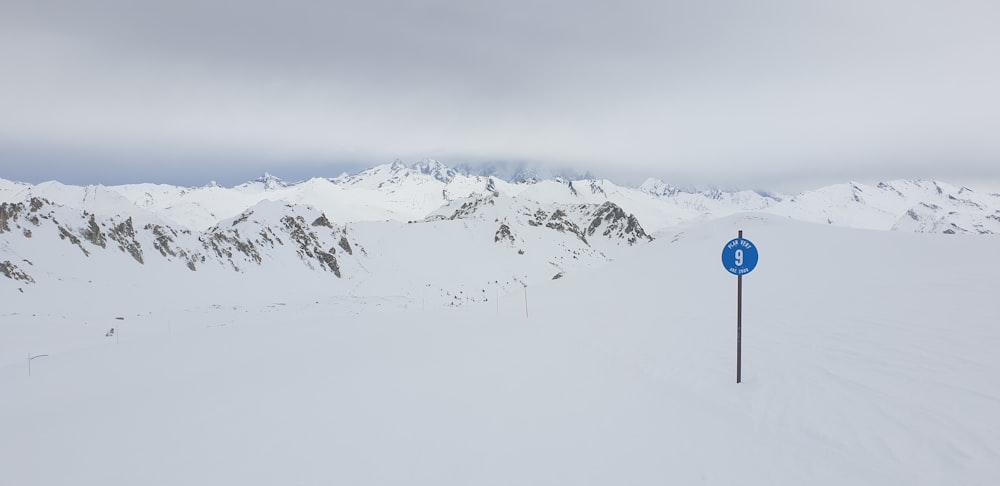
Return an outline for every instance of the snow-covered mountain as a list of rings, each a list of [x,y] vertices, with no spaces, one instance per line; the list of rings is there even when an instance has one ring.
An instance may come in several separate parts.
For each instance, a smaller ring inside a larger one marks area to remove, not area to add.
[[[957,187],[942,182],[898,180],[870,186],[854,182],[831,186],[797,195],[783,201],[768,211],[798,220],[867,229],[936,233],[1000,234],[1000,196],[978,193],[967,187]]]
[[[268,275],[279,269],[305,279],[320,278],[334,293],[363,292],[404,294],[416,287],[434,288],[435,298],[453,304],[482,299],[483,287],[475,295],[470,282],[488,282],[502,290],[605,264],[668,230],[744,212],[768,213],[794,220],[865,229],[926,233],[1000,235],[1000,195],[978,193],[969,188],[928,181],[892,181],[870,186],[858,183],[834,185],[792,196],[761,192],[679,188],[651,178],[635,189],[605,179],[554,178],[515,183],[492,176],[470,174],[431,160],[408,165],[398,160],[350,175],[288,183],[271,174],[228,189],[214,184],[191,188],[157,184],[82,187],[50,182],[34,185],[0,179],[0,279],[0,285],[26,292],[47,282],[92,281],[95,274],[146,276],[154,281],[159,272],[189,272],[199,276],[191,288],[208,288],[218,284],[217,272]]]
[[[173,291],[211,294],[218,285],[232,285],[237,274],[243,282],[269,287],[277,274],[293,281],[325,286],[332,295],[407,295],[422,287],[433,305],[460,305],[487,299],[487,285],[491,294],[607,263],[631,247],[652,241],[636,218],[612,203],[564,205],[538,203],[486,190],[481,194],[449,202],[422,220],[342,222],[313,206],[266,199],[202,231],[164,222],[154,214],[133,206],[130,214],[106,216],[32,196],[26,202],[0,203],[0,271],[5,276],[0,285],[28,298],[43,298],[54,293],[80,293],[80,283],[100,302],[102,289],[121,278],[136,280],[129,290],[154,292],[162,279],[183,279],[186,288]],[[330,183],[315,179],[296,187]]]
[[[895,180],[870,186],[856,182],[833,185],[795,195],[783,195],[769,192],[747,191],[728,192],[712,189],[680,189],[650,178],[640,186],[638,190],[703,216],[721,216],[750,211],[786,216],[794,220],[863,229],[934,233],[1000,234],[1000,197],[994,194],[978,193],[967,187],[957,187],[943,182],[914,180]]]
[[[154,184],[133,184],[117,186],[71,186],[52,181],[36,185],[0,180],[0,201],[23,202],[36,197],[101,216],[133,216],[156,219],[193,230],[205,230],[265,200],[312,206],[345,223],[368,221],[419,221],[453,201],[494,193],[549,204],[601,204],[609,200],[638,218],[650,234],[688,222],[711,219],[749,211],[772,213],[804,221],[867,229],[930,232],[1000,233],[1000,196],[934,181],[904,180],[890,181],[871,186],[858,183],[839,184],[791,195],[759,191],[727,191],[711,188],[683,188],[650,178],[637,188],[623,186],[606,179],[550,177],[542,179],[514,177],[515,182],[480,171],[477,175],[467,169],[454,169],[432,159],[409,164],[398,161],[330,179],[317,178],[291,183],[267,173],[255,180],[227,189],[214,184],[191,188]]]

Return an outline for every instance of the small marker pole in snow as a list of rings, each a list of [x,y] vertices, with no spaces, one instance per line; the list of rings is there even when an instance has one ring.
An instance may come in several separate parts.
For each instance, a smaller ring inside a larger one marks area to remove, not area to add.
[[[725,245],[722,254],[722,262],[727,271],[738,277],[737,314],[737,371],[737,383],[741,383],[741,361],[742,355],[741,351],[742,333],[742,276],[751,272],[756,267],[759,256],[756,246],[751,242],[743,238],[743,231],[739,230],[737,239],[732,240]]]
[[[45,354],[33,356],[31,356],[31,355],[30,351],[28,354],[28,375],[30,378],[31,374],[31,361],[34,359],[42,357],[46,357],[49,355]]]
[[[525,309],[526,317],[527,319],[529,315],[528,310],[527,286],[528,285],[524,284],[523,283],[525,302]]]

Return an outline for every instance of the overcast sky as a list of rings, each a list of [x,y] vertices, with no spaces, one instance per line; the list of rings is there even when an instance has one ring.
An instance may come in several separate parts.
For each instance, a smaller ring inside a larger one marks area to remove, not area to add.
[[[636,182],[650,175],[678,183],[773,188],[847,181],[921,177],[959,181],[1000,180],[1000,3],[995,0],[868,0],[532,1],[140,0],[0,0],[0,177],[35,182],[52,179],[73,183],[162,182],[195,185],[212,179],[235,184],[266,170],[288,179],[324,176],[379,163],[435,158],[446,163],[513,161],[564,167]]]

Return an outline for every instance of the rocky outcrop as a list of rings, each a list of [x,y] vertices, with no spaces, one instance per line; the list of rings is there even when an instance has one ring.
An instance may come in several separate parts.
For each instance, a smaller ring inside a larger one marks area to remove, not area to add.
[[[604,188],[595,180],[590,180],[590,189],[592,194],[597,194],[606,195]]]
[[[349,255],[353,255],[353,251],[349,241],[346,236],[341,236],[339,243],[339,246]]]
[[[611,202],[605,202],[593,213],[591,221],[587,229],[587,235],[592,236],[598,233],[609,238],[616,238],[624,240],[631,246],[642,240],[649,241],[654,240],[644,230],[634,215],[625,213],[623,209]]]
[[[30,200],[30,208],[31,212],[36,212],[40,210],[46,203],[51,204],[47,200],[42,198],[32,197]]]
[[[238,231],[215,231],[198,238],[205,249],[215,255],[219,260],[224,260],[230,264],[235,271],[242,271],[238,261],[242,262],[246,261],[258,264],[262,262],[261,256],[253,242],[241,239]]]
[[[315,226],[320,226],[332,229],[333,225],[324,213],[317,218],[317,219],[313,221],[312,226],[317,227]]]
[[[346,230],[341,229],[322,213],[317,214],[310,209],[286,204],[267,203],[244,212],[229,222],[224,222],[199,235],[193,235],[188,231],[179,231],[160,225],[148,225],[144,228],[151,232],[154,239],[154,246],[162,256],[182,258],[191,270],[195,270],[197,264],[215,261],[225,264],[237,272],[244,272],[250,266],[260,266],[266,263],[270,255],[282,252],[284,247],[291,247],[306,266],[331,272],[338,277],[342,277],[342,267],[336,255],[338,245],[349,255],[353,254],[353,248],[346,235]],[[175,241],[179,238],[195,238],[204,254],[197,251],[186,250]]]
[[[342,276],[339,264],[334,254],[335,250],[332,246],[329,251],[323,251],[318,248],[314,249],[316,259],[320,261],[321,265],[326,268],[339,278],[343,277]]]
[[[125,221],[114,226],[108,233],[108,237],[118,243],[118,248],[122,251],[127,253],[140,264],[144,264],[142,248],[140,243],[136,239],[136,233],[130,216]]]
[[[154,245],[164,257],[168,255],[183,258],[193,271],[196,264],[213,260],[224,262],[236,271],[243,272],[249,266],[261,266],[267,261],[268,255],[283,251],[284,246],[291,247],[306,266],[331,272],[338,277],[342,277],[342,267],[336,255],[338,245],[349,255],[353,254],[352,246],[343,230],[327,218],[325,214],[299,214],[312,212],[312,210],[292,205],[267,203],[262,207],[248,210],[230,222],[219,225],[198,236],[197,240],[207,255],[183,250],[173,243],[179,232],[166,227],[153,225],[147,227],[155,237]],[[189,232],[181,235],[190,236]]]
[[[4,202],[0,204],[0,233],[3,233],[11,231],[10,221],[16,221],[24,210],[26,206],[22,203],[10,203]]]
[[[505,222],[503,222],[495,233],[494,243],[500,243],[505,242],[511,245],[515,245],[515,239],[508,224]]]
[[[0,262],[0,273],[8,278],[18,281],[22,281],[28,283],[34,283],[35,281],[32,277],[19,268],[19,267],[8,260]]]
[[[320,239],[316,233],[309,231],[302,216],[286,216],[281,219],[282,224],[297,246],[296,250],[299,256],[308,262],[308,260],[314,260],[318,261],[321,267],[334,273],[337,277],[341,277],[340,268],[335,255],[335,248],[331,246],[329,250],[322,250]],[[321,218],[326,219],[324,214]]]
[[[190,230],[176,230],[170,227],[153,224],[146,224],[143,229],[152,233],[153,237],[153,248],[159,252],[161,256],[169,258],[179,258],[185,261],[186,266],[192,271],[197,271],[196,263],[205,262],[205,257],[198,253],[192,254],[180,246],[176,242],[176,238],[182,235],[187,236],[191,235]]]
[[[559,209],[555,210],[550,214],[543,210],[539,209],[533,214],[534,218],[527,223],[532,226],[542,226],[559,232],[572,234],[585,243],[587,242],[584,231],[574,222],[569,219],[566,211]]]
[[[438,220],[443,219],[452,220],[468,218],[476,213],[481,208],[486,205],[495,205],[495,195],[491,195],[486,197],[472,199],[465,202],[448,217],[440,217],[442,216],[428,218],[427,220]]]
[[[530,202],[523,205],[514,199],[503,197],[474,197],[464,200],[454,201],[425,219],[426,222],[460,219],[468,220],[491,221],[498,224],[494,233],[494,242],[515,245],[522,240],[517,235],[524,236],[523,231],[528,227],[543,228],[574,237],[585,245],[603,252],[610,249],[608,245],[617,246],[621,244],[633,245],[639,242],[652,240],[634,215],[626,213],[614,203],[565,205]],[[591,244],[594,237],[604,237],[596,248]],[[595,182],[595,187],[601,187]]]
[[[102,248],[106,248],[106,237],[97,223],[93,214],[89,214],[88,226],[81,230],[80,233],[83,238],[93,244]]]
[[[90,254],[88,250],[83,247],[79,238],[68,229],[63,226],[58,226],[59,234],[60,239],[67,240],[72,244],[78,247],[84,254],[84,255],[89,257]]]

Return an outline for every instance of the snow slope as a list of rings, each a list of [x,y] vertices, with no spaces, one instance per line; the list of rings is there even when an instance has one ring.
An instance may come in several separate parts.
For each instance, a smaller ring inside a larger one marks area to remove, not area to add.
[[[531,284],[496,301],[450,310],[422,310],[415,294],[396,303],[331,299],[322,286],[297,285],[293,293],[279,271],[264,288],[218,287],[210,300],[186,302],[165,291],[160,305],[113,319],[114,309],[82,306],[70,295],[59,295],[34,315],[5,313],[0,338],[4,360],[0,367],[0,485],[143,484],[502,484],[993,485],[1000,480],[1000,333],[992,306],[1000,286],[992,238],[868,231],[794,222],[778,215],[744,214],[689,226],[619,255],[614,264]],[[744,280],[744,384],[734,384],[735,279],[721,268],[718,253],[739,228],[761,248],[760,266]],[[25,376],[27,352],[51,354],[32,362],[32,377]],[[102,334],[112,325],[121,326],[120,344]],[[171,277],[162,287],[171,290],[185,283]],[[462,261],[451,261],[448,271],[462,272]],[[431,232],[433,225],[403,225]]]

